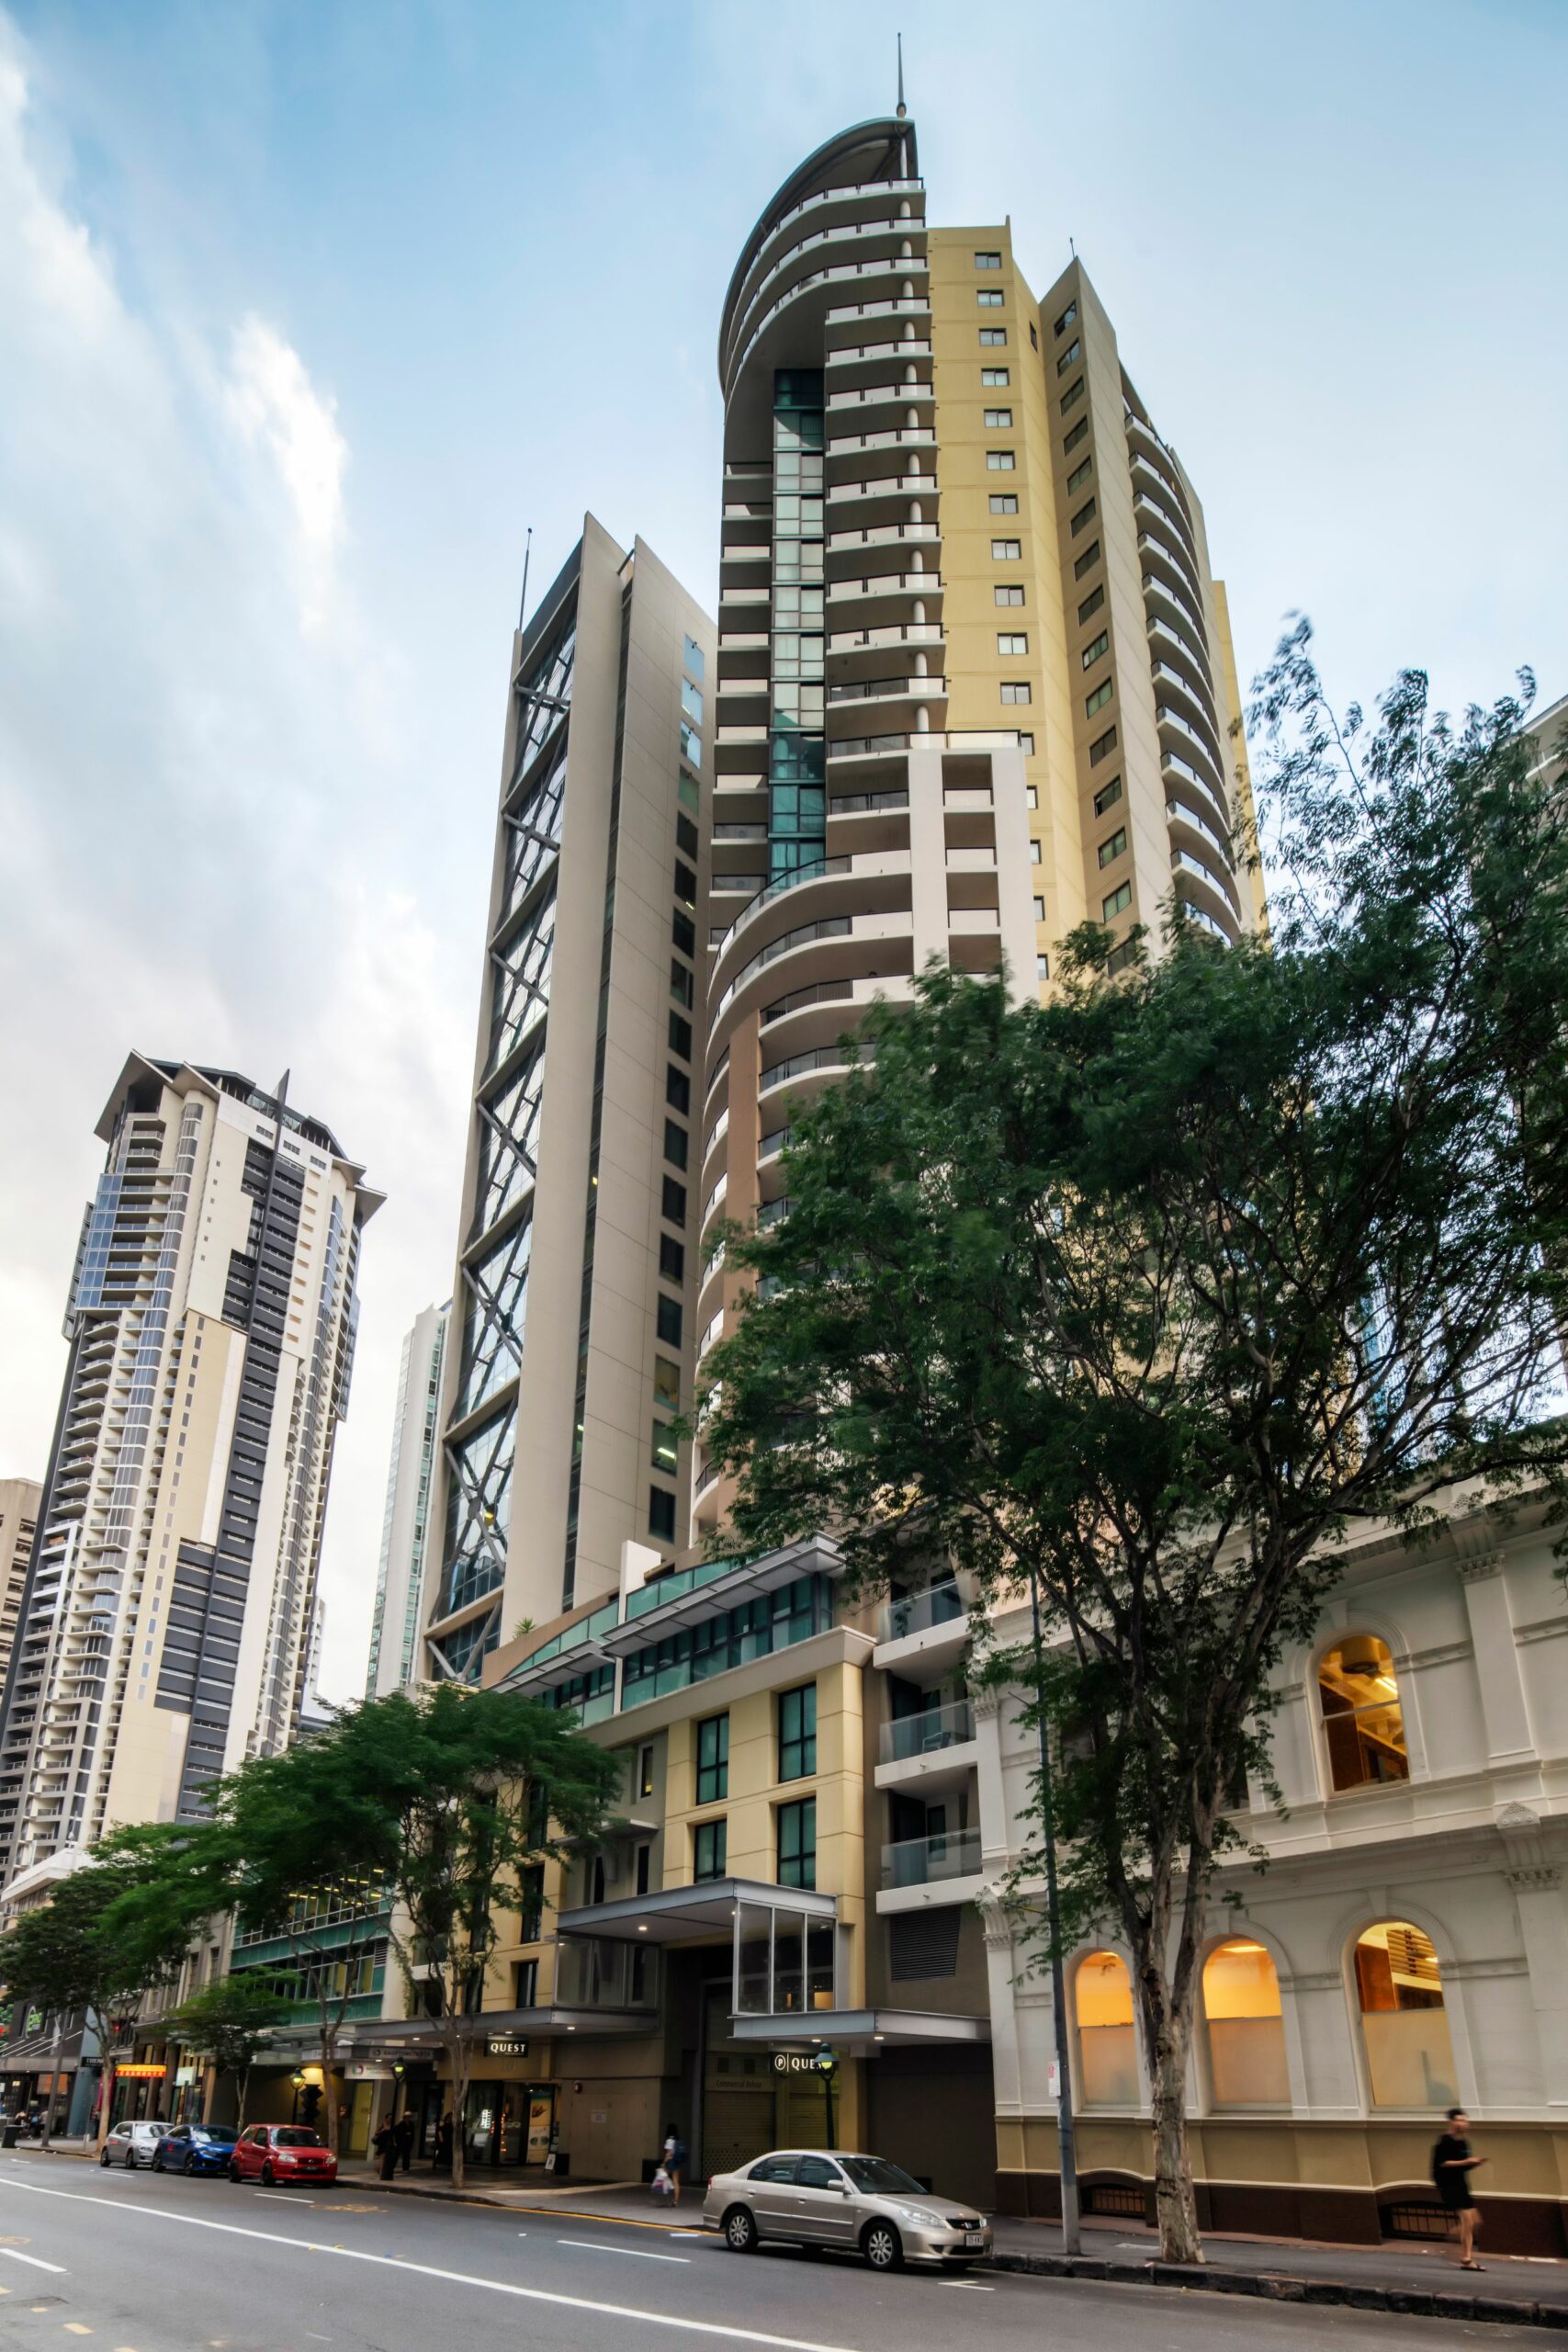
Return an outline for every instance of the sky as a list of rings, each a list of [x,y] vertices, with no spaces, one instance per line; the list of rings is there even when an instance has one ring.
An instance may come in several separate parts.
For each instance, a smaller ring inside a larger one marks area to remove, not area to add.
[[[328,1695],[362,1688],[401,1337],[418,1308],[450,1293],[511,637],[530,525],[536,591],[555,574],[590,507],[624,545],[638,532],[711,608],[716,578],[721,417],[713,355],[733,256],[775,187],[827,135],[891,107],[898,28],[932,222],[1010,221],[1021,263],[1043,288],[1077,245],[1116,325],[1124,364],[1200,491],[1245,679],[1266,662],[1287,613],[1309,612],[1334,695],[1371,699],[1402,663],[1425,665],[1447,706],[1496,697],[1529,662],[1547,701],[1568,689],[1567,152],[1568,8],[1561,0],[1244,0],[997,1],[975,17],[941,0],[595,0],[566,9],[528,0],[0,0],[0,1474],[42,1476],[66,1354],[59,1329],[83,1207],[103,1162],[92,1130],[129,1049],[241,1068],[325,1121],[389,1199],[367,1232],[355,1387],[337,1453],[323,1565]]]

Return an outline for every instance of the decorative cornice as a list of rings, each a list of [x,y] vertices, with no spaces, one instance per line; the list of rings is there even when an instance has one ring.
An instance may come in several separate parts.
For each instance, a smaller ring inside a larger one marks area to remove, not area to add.
[[[1493,1548],[1471,1555],[1459,1557],[1455,1564],[1458,1575],[1464,1584],[1469,1585],[1491,1579],[1501,1574],[1505,1557],[1500,1549]]]
[[[1443,1961],[1440,1965],[1441,1977],[1445,1983],[1478,1981],[1501,1978],[1528,1976],[1529,1972],[1528,1958],[1511,1955],[1469,1960]]]
[[[974,1690],[970,1696],[970,1703],[973,1713],[977,1719],[989,1720],[999,1716],[1005,1694],[1002,1689],[993,1684],[987,1684]]]
[[[1396,1670],[1424,1670],[1469,1659],[1473,1656],[1473,1645],[1467,1637],[1432,1646],[1409,1652],[1395,1660]]]
[[[1518,1894],[1549,1893],[1560,1889],[1563,1883],[1563,1873],[1561,1868],[1544,1865],[1540,1866],[1524,1866],[1507,1870],[1505,1874],[1508,1885]]]
[[[1514,1638],[1517,1645],[1520,1645],[1568,1636],[1568,1613],[1514,1626]]]
[[[1300,1972],[1291,1974],[1280,1973],[1279,1980],[1280,1989],[1299,1993],[1343,1992],[1345,1977],[1337,1970],[1318,1972]]]

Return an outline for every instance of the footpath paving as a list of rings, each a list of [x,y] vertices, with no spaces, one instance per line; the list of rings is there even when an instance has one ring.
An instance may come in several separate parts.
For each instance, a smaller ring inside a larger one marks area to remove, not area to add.
[[[1568,2334],[1568,2262],[1483,2255],[1483,2272],[1461,2272],[1450,2249],[1439,2245],[1368,2247],[1209,2233],[1201,2267],[1162,2263],[1154,2235],[1123,2222],[1085,2222],[1083,2254],[1066,2256],[1057,2225],[997,2216],[992,2269],[1043,2278],[1055,2277],[1391,2312],[1461,2322],[1530,2324]],[[676,2208],[655,2201],[641,2183],[559,2181],[555,2175],[532,2171],[501,2174],[473,2167],[462,2190],[424,2165],[383,2183],[377,2165],[347,2163],[339,2169],[342,2184],[383,2194],[462,2202],[658,2232],[703,2226],[700,2186]],[[50,2153],[92,2158],[91,2144],[56,2140]]]

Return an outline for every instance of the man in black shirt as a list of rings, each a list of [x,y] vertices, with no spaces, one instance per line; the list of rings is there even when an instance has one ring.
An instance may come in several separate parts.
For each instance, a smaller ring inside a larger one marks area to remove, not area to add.
[[[1444,2209],[1457,2222],[1461,2267],[1475,2271],[1483,2267],[1474,2259],[1473,2247],[1481,2219],[1472,2192],[1471,2173],[1487,2159],[1472,2155],[1468,2137],[1468,2118],[1461,2108],[1448,2109],[1446,2132],[1435,2145],[1432,2155],[1432,2177]]]

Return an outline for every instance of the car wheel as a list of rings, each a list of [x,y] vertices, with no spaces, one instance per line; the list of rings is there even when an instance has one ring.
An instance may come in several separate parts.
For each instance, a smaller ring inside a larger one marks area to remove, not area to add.
[[[721,2226],[726,2245],[728,2250],[738,2253],[750,2253],[755,2251],[759,2243],[759,2234],[754,2218],[749,2209],[737,2204],[725,2214]]]
[[[184,2175],[188,2177],[192,2174],[194,2167],[194,2154],[187,2150],[181,2168]]]
[[[862,2234],[861,2246],[863,2256],[872,2269],[886,2272],[901,2267],[904,2258],[901,2238],[896,2227],[886,2221],[874,2220],[867,2224]]]
[[[161,2150],[155,2153],[151,2162],[151,2170],[154,2173],[162,2174],[165,2168]]]
[[[137,2161],[134,2147],[128,2145],[126,2152],[124,2163],[124,2168],[130,2171],[137,2168]]]
[[[110,2154],[107,2146],[100,2154],[99,2161],[101,2168],[108,2168],[111,2161]]]
[[[227,2170],[229,2179],[233,2183],[238,2184],[242,2178],[241,2172],[237,2163],[231,2160],[228,2165]]]
[[[261,2181],[263,2186],[269,2188],[274,2187],[275,2177],[274,2171],[270,2163],[265,2163],[261,2170]]]

